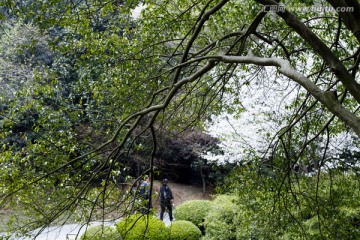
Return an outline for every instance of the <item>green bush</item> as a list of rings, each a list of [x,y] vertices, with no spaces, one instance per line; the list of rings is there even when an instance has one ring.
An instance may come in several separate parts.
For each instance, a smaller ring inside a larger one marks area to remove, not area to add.
[[[100,225],[98,226],[96,226],[88,228],[86,232],[79,238],[82,240],[117,240],[120,238],[120,234],[117,233],[116,229],[111,228],[113,227]]]
[[[234,220],[234,225],[237,226],[236,233],[236,239],[279,239],[279,235],[283,235],[283,230],[291,220],[291,215],[285,212],[281,213],[281,217],[279,217],[277,209],[273,209],[273,205],[272,192],[260,191],[254,191],[246,197],[242,199],[237,200],[240,204],[238,207],[237,213]]]
[[[164,222],[152,215],[147,216],[147,215],[135,214],[121,220],[116,226],[117,230],[120,234],[124,240],[142,240],[140,239],[147,240],[168,240],[169,236],[169,231],[165,225]]]
[[[172,223],[169,229],[170,229],[170,239],[173,240],[196,240],[200,239],[202,235],[200,230],[196,225],[189,221],[181,220]]]
[[[193,201],[188,201],[183,203],[177,207],[174,211],[174,216],[176,220],[184,220],[189,221],[193,223],[197,226],[201,228],[203,224],[205,217],[210,209],[212,205],[211,201],[207,200],[191,200]]]
[[[325,213],[318,216],[317,215],[303,222],[303,224],[306,234],[312,239],[360,239],[360,208],[354,208],[346,206],[342,206],[333,212],[329,212],[333,215],[327,217]]]
[[[238,206],[236,202],[236,197],[227,195],[219,195],[214,199],[212,207],[206,216],[204,224],[205,230],[205,234],[204,239],[215,239],[213,240],[220,239],[235,239],[236,235],[236,230],[238,226],[235,224],[234,219],[238,211]]]

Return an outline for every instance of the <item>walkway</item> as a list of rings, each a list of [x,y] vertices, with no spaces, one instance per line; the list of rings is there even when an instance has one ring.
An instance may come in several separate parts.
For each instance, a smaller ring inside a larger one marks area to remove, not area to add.
[[[15,237],[8,239],[11,240],[65,240],[75,240],[77,235],[80,236],[85,232],[86,228],[86,226],[82,226],[79,224],[66,224],[66,225],[50,227],[46,229],[38,236],[36,238],[32,237],[21,237],[15,238]],[[168,227],[171,223],[169,217],[167,213],[165,213],[164,218],[164,222]],[[107,226],[114,226],[117,221],[111,221],[107,222],[104,222],[104,225]],[[90,226],[94,226],[101,225],[103,222],[92,222],[88,225]],[[35,229],[34,233],[38,232]],[[1,239],[1,235],[0,233],[0,237]]]

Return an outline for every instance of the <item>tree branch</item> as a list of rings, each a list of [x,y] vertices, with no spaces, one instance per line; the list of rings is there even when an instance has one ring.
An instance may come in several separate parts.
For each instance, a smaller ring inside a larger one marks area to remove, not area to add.
[[[211,9],[210,10],[205,12],[204,14],[201,18],[199,23],[195,29],[194,32],[189,41],[187,44],[182,57],[181,62],[182,63],[186,61],[188,54],[192,45],[197,38],[202,28],[205,23],[210,17],[211,15],[215,13],[223,7],[229,0],[222,0],[221,2],[216,5]],[[178,68],[175,74],[175,76],[173,82],[176,83],[180,74],[181,70],[181,68]]]
[[[282,12],[279,11],[275,13],[280,16],[286,23],[290,27],[296,31],[308,44],[312,46],[313,50],[321,56],[327,63],[338,78],[344,85],[348,89],[350,93],[359,104],[360,102],[360,86],[351,75],[339,59],[322,40],[303,23],[294,15],[286,10]],[[258,2],[266,6],[269,5],[279,5],[276,1],[272,0],[255,0]]]

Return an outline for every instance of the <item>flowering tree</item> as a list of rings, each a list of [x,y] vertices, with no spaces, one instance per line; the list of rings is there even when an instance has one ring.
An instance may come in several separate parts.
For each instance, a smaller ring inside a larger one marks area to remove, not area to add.
[[[37,136],[36,140],[28,141],[18,152],[18,146],[12,142],[4,142],[0,162],[2,205],[14,203],[14,199],[26,199],[22,201],[40,220],[29,226],[46,225],[68,212],[72,213],[82,205],[81,219],[91,220],[93,211],[88,210],[90,206],[112,206],[109,197],[114,190],[113,179],[126,179],[127,158],[133,150],[139,148],[139,141],[144,135],[151,139],[152,145],[148,152],[148,172],[152,173],[157,149],[157,135],[160,128],[181,129],[196,125],[201,127],[205,119],[224,112],[240,114],[249,106],[243,93],[249,89],[262,89],[266,94],[263,100],[276,114],[265,115],[262,119],[276,118],[275,123],[262,138],[272,146],[264,155],[273,166],[278,161],[285,171],[290,172],[295,165],[314,158],[321,167],[324,158],[317,156],[320,141],[324,143],[322,151],[324,157],[331,137],[346,129],[360,137],[360,122],[358,111],[360,100],[360,88],[358,80],[360,29],[360,3],[354,0],[323,0],[315,1],[297,0],[285,5],[273,0],[235,1],[230,0],[208,1],[84,1],[10,1],[2,1],[2,20],[13,13],[49,32],[51,39],[50,44],[60,56],[56,62],[59,69],[49,76],[35,74],[37,81],[19,94],[23,108],[36,111],[36,120],[31,125],[31,129]],[[3,140],[12,134],[13,121],[17,114],[17,101],[2,111]],[[132,9],[141,4],[145,6],[139,18],[132,19]],[[278,103],[279,93],[287,100],[282,104]],[[71,85],[71,91],[66,91],[63,87],[65,82]],[[35,202],[33,196],[36,191],[41,201]],[[100,189],[92,189],[93,182],[99,183]],[[285,116],[278,108],[286,107]],[[249,143],[246,138],[241,146]]]

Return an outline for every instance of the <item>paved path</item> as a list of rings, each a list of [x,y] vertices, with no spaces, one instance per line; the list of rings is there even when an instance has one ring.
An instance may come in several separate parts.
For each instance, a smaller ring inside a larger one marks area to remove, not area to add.
[[[34,238],[34,236],[30,237],[14,237],[9,239],[12,240],[34,240],[32,239],[39,240],[75,240],[77,235],[80,236],[85,232],[86,228],[86,226],[82,226],[81,224],[66,224],[66,225],[50,227],[45,229],[40,235]],[[169,217],[167,213],[165,213],[164,218],[164,222],[168,227],[171,223]],[[107,222],[104,222],[104,225],[107,226],[114,226],[117,221],[111,221]],[[94,226],[101,225],[103,222],[92,222],[88,225],[90,226]],[[38,232],[35,229],[34,233]],[[0,240],[1,238],[1,233],[0,235]]]

